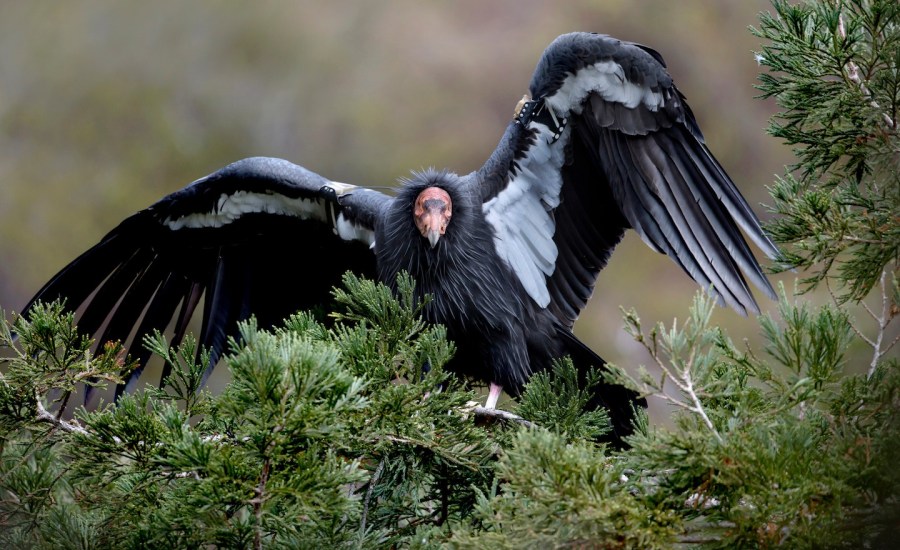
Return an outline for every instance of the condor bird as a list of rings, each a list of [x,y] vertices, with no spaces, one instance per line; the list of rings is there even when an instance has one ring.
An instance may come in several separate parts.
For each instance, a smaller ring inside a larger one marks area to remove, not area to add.
[[[669,256],[703,288],[710,288],[720,302],[742,313],[759,311],[744,276],[771,297],[774,293],[740,231],[771,257],[776,251],[744,198],[708,149],[692,113],[667,71],[661,55],[649,48],[598,34],[576,33],[559,36],[541,56],[528,90],[495,150],[480,170],[466,175],[431,170],[414,174],[392,195],[329,180],[282,159],[246,158],[198,180],[130,217],[50,280],[27,305],[63,297],[80,312],[79,327],[100,339],[128,341],[141,367],[149,357],[139,346],[144,333],[173,326],[172,342],[180,342],[194,309],[205,294],[200,342],[213,351],[212,367],[239,321],[255,314],[262,324],[276,323],[294,311],[327,301],[330,289],[348,269],[393,285],[401,269],[415,277],[417,292],[434,297],[424,311],[428,320],[444,324],[459,350],[450,368],[490,384],[488,406],[494,406],[502,388],[515,397],[533,373],[548,368],[554,358],[570,354],[580,369],[604,363],[572,334],[572,326],[591,294],[597,276],[627,229],[634,229],[649,247]],[[596,399],[610,411],[617,437],[629,433],[634,393],[608,384]],[[300,266],[291,257],[317,258]],[[134,372],[127,383],[133,387],[140,372]]]

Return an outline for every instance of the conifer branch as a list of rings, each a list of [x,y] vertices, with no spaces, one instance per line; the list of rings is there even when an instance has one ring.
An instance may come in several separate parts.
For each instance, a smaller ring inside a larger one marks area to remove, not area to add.
[[[883,346],[887,329],[893,318],[891,307],[891,302],[886,282],[888,271],[886,267],[882,272],[879,283],[881,302],[881,310],[880,314],[876,315],[869,310],[877,324],[877,333],[874,342],[866,339],[873,346],[873,354],[868,371],[868,376],[870,379],[876,370],[881,358],[895,345],[900,338],[900,334],[891,342]]]
[[[684,371],[680,378],[667,369],[669,368],[664,366],[664,374],[661,380],[670,379],[676,386],[690,401],[689,403],[662,392],[653,391],[649,393],[673,405],[698,415],[706,426],[713,434],[719,443],[723,443],[724,441],[707,414],[694,387],[692,379],[689,371]]]
[[[851,58],[846,65],[847,78],[852,82],[857,85],[861,92],[865,95],[870,98],[870,105],[877,110],[881,112],[884,122],[891,128],[895,128],[895,123],[891,116],[881,108],[877,101],[874,100],[870,91],[861,78],[859,68]],[[841,38],[846,40],[847,36],[844,20],[844,15],[840,14],[838,20],[838,33]]]
[[[871,379],[880,361],[900,340],[900,333],[888,343],[885,342],[889,326],[896,315],[893,309],[890,293],[887,283],[887,277],[890,270],[886,267],[882,271],[879,281],[879,289],[881,309],[877,313],[864,301],[858,302],[862,308],[872,319],[876,324],[876,333],[874,338],[867,335],[854,323],[850,321],[850,326],[854,333],[873,350],[872,357],[868,367],[867,376]],[[835,304],[840,304],[839,299],[832,290],[828,278],[826,278],[826,287]]]
[[[36,407],[36,415],[35,419],[40,422],[48,423],[69,433],[77,433],[83,435],[89,435],[88,431],[77,425],[63,420],[56,415],[49,412],[43,405],[41,395],[37,394],[35,397]]]
[[[646,349],[660,370],[660,381],[651,381],[649,377],[642,377],[636,388],[641,394],[655,396],[673,405],[697,415],[714,436],[719,443],[725,442],[709,417],[702,402],[694,377],[693,372],[697,368],[703,342],[708,335],[708,325],[711,317],[713,304],[709,296],[698,293],[691,308],[691,316],[683,328],[679,331],[677,317],[673,322],[671,330],[666,331],[661,323],[651,332],[649,338],[644,334],[637,314],[633,311],[625,312],[626,329],[638,343]],[[682,395],[687,398],[687,402],[668,394],[665,390],[665,382],[670,379]],[[669,361],[664,360],[660,347],[669,355]],[[659,341],[659,334],[662,334],[662,347]]]
[[[268,456],[264,459],[256,492],[256,497],[250,501],[253,504],[254,514],[256,520],[254,540],[254,550],[261,550],[263,546],[262,511],[262,506],[266,498],[266,487],[269,475],[271,464]]]
[[[366,531],[366,525],[370,504],[374,489],[381,477],[385,464],[385,458],[382,458],[380,461],[368,483],[368,487],[366,493],[363,504],[363,508],[360,521],[359,534],[361,540]]]
[[[501,409],[488,408],[481,406],[476,406],[471,409],[476,417],[487,418],[512,422],[531,428],[538,427],[535,423],[525,419],[518,415]]]

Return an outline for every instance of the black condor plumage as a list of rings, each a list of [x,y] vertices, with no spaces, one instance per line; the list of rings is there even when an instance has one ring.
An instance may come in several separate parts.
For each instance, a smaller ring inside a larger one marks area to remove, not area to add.
[[[580,368],[603,361],[572,335],[571,328],[591,294],[597,276],[626,229],[633,228],[651,248],[668,255],[695,280],[741,314],[758,309],[743,275],[772,297],[773,291],[742,235],[741,229],[769,256],[776,252],[747,203],[707,148],[692,113],[666,71],[662,58],[651,49],[602,35],[575,33],[559,37],[544,52],[524,98],[494,152],[480,170],[464,176],[434,170],[412,175],[392,197],[376,191],[334,182],[281,159],[249,158],[227,166],[126,219],[95,246],[68,265],[37,293],[32,301],[67,297],[69,306],[80,310],[80,327],[103,341],[127,339],[142,365],[148,358],[136,343],[150,330],[174,325],[173,343],[182,339],[188,320],[204,294],[201,343],[213,350],[215,361],[239,320],[254,314],[264,323],[274,323],[295,310],[322,302],[347,268],[394,285],[397,272],[404,269],[415,277],[420,292],[435,296],[425,313],[430,320],[445,324],[459,349],[452,368],[491,384],[491,406],[501,387],[516,396],[533,373],[548,367],[553,358],[569,353]],[[618,386],[603,387],[597,400],[609,409],[619,437],[629,431],[634,394]],[[317,259],[317,265],[297,270],[284,257],[287,250]]]

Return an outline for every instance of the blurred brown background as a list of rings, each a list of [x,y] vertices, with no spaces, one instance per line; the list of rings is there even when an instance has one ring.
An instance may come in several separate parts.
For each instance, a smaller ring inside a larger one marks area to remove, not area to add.
[[[0,13],[0,307],[17,312],[44,281],[129,214],[229,162],[252,155],[284,157],[335,180],[366,185],[389,185],[413,170],[435,165],[463,173],[480,167],[498,141],[544,47],[559,34],[575,30],[600,32],[651,46],[663,54],[680,89],[686,94],[712,149],[763,218],[767,186],[791,159],[788,149],[763,133],[775,104],[754,99],[758,67],[752,54],[760,45],[747,29],[770,4],[761,0],[679,1],[435,1],[402,0],[391,2],[131,2],[1,3]],[[637,308],[646,324],[685,316],[696,287],[674,264],[630,235],[601,276],[593,300],[577,325],[577,333],[603,356],[626,367],[648,362],[621,329],[620,305]],[[720,309],[715,320],[727,326],[735,339],[758,337],[756,323]],[[762,298],[764,310],[774,305]]]

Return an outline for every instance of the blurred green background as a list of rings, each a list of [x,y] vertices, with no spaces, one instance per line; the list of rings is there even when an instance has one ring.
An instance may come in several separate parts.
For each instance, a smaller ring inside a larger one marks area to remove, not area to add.
[[[17,312],[50,276],[128,215],[231,161],[256,154],[286,158],[335,180],[364,185],[389,185],[413,170],[435,165],[463,173],[480,167],[500,138],[544,48],[559,34],[575,30],[600,32],[651,46],[663,54],[679,88],[685,93],[713,151],[763,218],[767,186],[791,159],[789,149],[763,133],[775,104],[753,98],[758,68],[752,53],[760,47],[747,29],[770,4],[761,0],[678,1],[399,1],[389,2],[59,2],[2,2],[0,13],[0,306]],[[648,360],[622,330],[619,306],[636,307],[645,323],[685,316],[696,287],[672,262],[650,250],[630,234],[601,276],[594,296],[575,331],[604,357],[628,367]],[[756,322],[720,308],[716,319],[737,339],[758,337]],[[304,255],[286,235],[286,254]],[[774,305],[761,298],[764,310]]]

